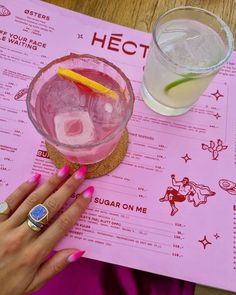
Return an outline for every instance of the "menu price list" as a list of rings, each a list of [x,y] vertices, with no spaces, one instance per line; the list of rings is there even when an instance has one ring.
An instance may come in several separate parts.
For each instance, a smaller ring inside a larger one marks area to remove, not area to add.
[[[72,230],[67,234],[71,238],[76,239],[106,246],[122,246],[136,248],[149,252],[154,252],[163,255],[171,256],[177,258],[181,258],[184,256],[183,252],[184,246],[185,232],[186,226],[180,223],[170,223],[159,220],[152,220],[148,218],[143,218],[143,222],[140,224],[140,217],[132,214],[120,214],[116,211],[100,209],[89,208]],[[98,201],[96,197],[94,202]]]

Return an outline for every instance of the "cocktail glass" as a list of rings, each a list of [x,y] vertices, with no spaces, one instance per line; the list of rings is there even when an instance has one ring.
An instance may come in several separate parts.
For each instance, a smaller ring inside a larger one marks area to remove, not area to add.
[[[159,113],[165,115],[179,115],[188,111],[207,87],[216,74],[228,60],[233,50],[234,41],[233,36],[228,26],[216,15],[203,9],[192,7],[179,7],[166,12],[158,18],[154,27],[151,44],[144,72],[143,81],[141,90],[144,101],[150,108]]]
[[[66,159],[72,162],[82,164],[91,164],[96,163],[104,159],[113,152],[121,137],[133,112],[134,96],[130,81],[118,67],[105,59],[86,54],[82,55],[72,54],[57,59],[53,61],[39,71],[32,81],[30,85],[27,97],[27,106],[29,118],[38,132],[44,137],[46,141],[52,145],[60,152],[64,155]],[[58,74],[58,70],[62,68],[70,70],[88,79],[90,84],[97,86],[94,88],[72,80]]]

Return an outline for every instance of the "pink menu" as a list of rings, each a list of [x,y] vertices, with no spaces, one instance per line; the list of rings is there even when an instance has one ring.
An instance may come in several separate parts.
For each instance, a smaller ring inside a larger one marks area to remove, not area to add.
[[[0,0],[0,197],[4,198],[33,172],[40,172],[46,177],[56,170],[48,157],[43,140],[35,131],[27,116],[25,100],[30,81],[39,69],[55,58],[72,52],[92,54],[107,58],[122,68],[131,81],[136,97],[134,113],[129,123],[129,147],[127,155],[120,166],[107,176],[86,182],[86,186],[92,183],[96,189],[95,195],[90,207],[58,247],[76,246],[86,250],[86,257],[139,269],[233,291],[236,291],[236,143],[236,54],[234,53],[229,61],[213,81],[194,107],[187,114],[177,117],[164,117],[153,112],[145,105],[140,96],[140,86],[151,35],[99,20],[35,0]]]

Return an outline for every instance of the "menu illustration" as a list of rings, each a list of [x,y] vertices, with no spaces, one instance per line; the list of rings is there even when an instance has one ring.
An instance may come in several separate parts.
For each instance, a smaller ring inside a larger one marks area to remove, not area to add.
[[[128,125],[129,137],[129,145],[127,154],[122,163],[114,171],[103,177],[85,181],[85,186],[93,185],[95,189],[94,198],[88,210],[58,246],[58,249],[65,247],[79,247],[86,250],[85,257],[122,265],[236,292],[236,138],[235,94],[236,90],[236,53],[234,52],[229,60],[189,112],[179,117],[164,117],[150,110],[143,101],[140,92],[142,77],[151,38],[150,34],[123,27],[67,10],[36,0],[0,0],[0,197],[3,199],[32,173],[42,173],[42,181],[56,170],[48,155],[43,139],[35,130],[28,118],[25,101],[30,82],[38,70],[54,59],[73,52],[78,54],[87,53],[106,58],[121,68],[131,81],[135,95],[134,113]],[[71,200],[77,197],[77,193],[72,196]]]

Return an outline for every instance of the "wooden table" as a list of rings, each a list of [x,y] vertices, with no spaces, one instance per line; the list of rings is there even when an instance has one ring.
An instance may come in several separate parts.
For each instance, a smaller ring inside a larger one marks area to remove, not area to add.
[[[206,9],[220,16],[229,26],[234,35],[234,39],[236,40],[236,0],[43,0],[46,2],[52,3],[62,7],[76,11],[98,18],[111,22],[137,29],[142,31],[151,32],[154,23],[157,17],[164,12],[174,7],[186,5],[200,7]]]
[[[150,32],[157,17],[164,12],[174,7],[186,5],[200,7],[206,9],[220,16],[229,26],[234,35],[234,39],[236,40],[236,0],[43,0],[46,2],[50,3],[85,14],[111,22],[143,31]],[[234,294],[236,293],[226,292],[197,285],[195,295],[209,295],[207,294],[218,295]]]

